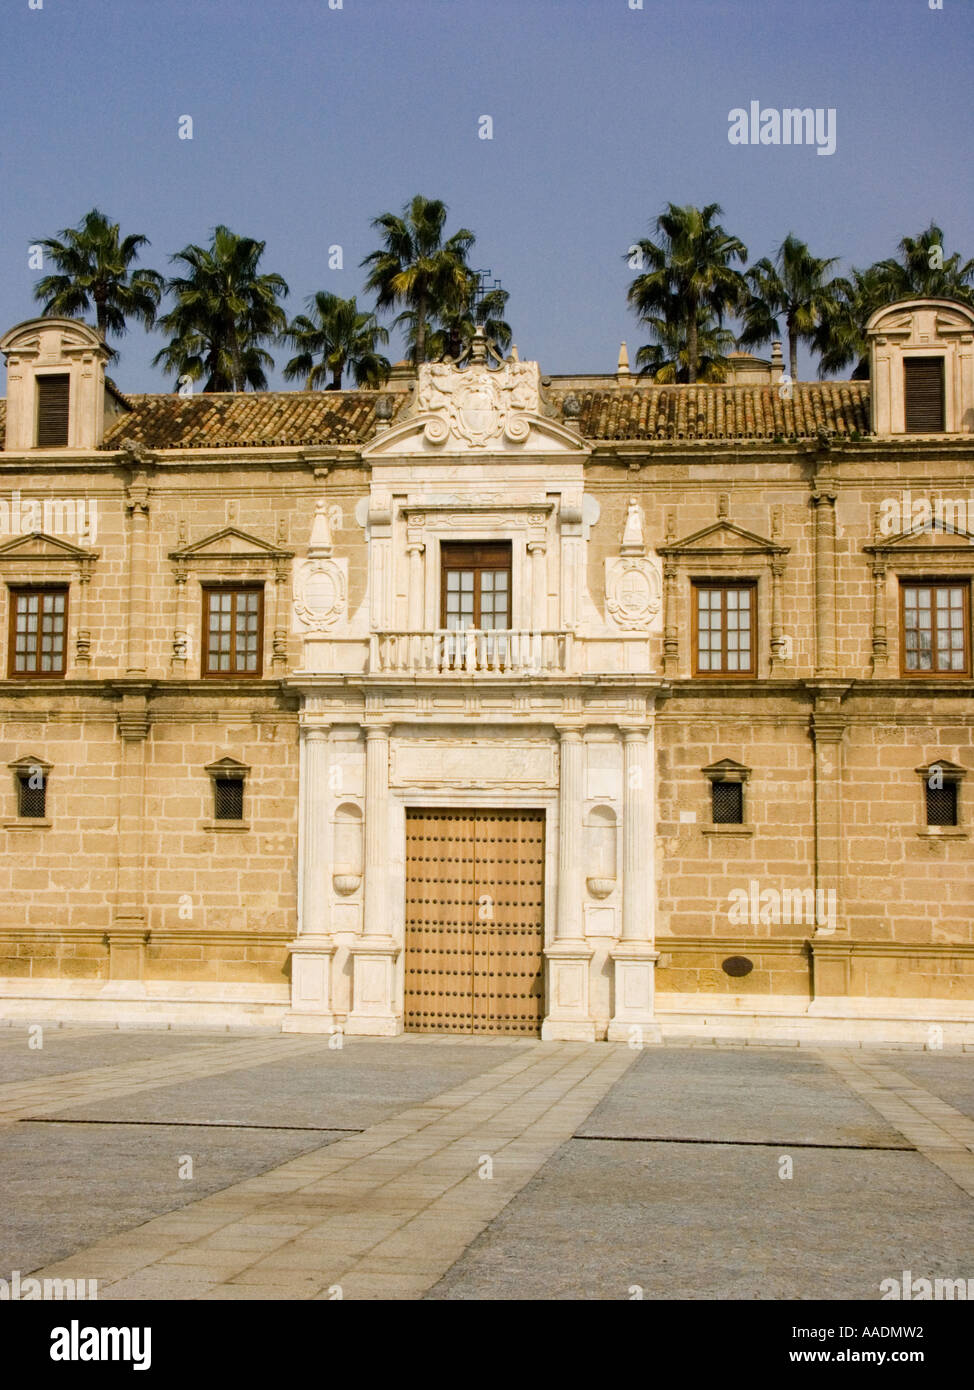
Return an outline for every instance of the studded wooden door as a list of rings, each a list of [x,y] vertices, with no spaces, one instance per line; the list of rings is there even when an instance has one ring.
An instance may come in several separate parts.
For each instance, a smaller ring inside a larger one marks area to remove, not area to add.
[[[543,1014],[544,811],[496,810],[406,810],[406,901],[405,1028],[416,1032],[539,1035]]]

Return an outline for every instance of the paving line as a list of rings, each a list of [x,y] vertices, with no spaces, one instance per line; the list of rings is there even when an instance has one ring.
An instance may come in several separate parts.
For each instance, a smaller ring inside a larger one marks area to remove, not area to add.
[[[327,1047],[327,1039],[274,1038],[227,1043],[212,1043],[173,1056],[145,1061],[111,1064],[81,1072],[59,1073],[45,1077],[0,1085],[0,1126],[36,1115],[48,1115],[72,1107],[269,1063]]]
[[[352,1136],[310,1152],[118,1236],[105,1239],[38,1273],[38,1277],[96,1278],[102,1299],[416,1299],[434,1285],[559,1147],[569,1139],[639,1054],[621,1044],[547,1043],[522,1052],[477,1077]]]
[[[974,1197],[974,1121],[946,1103],[884,1062],[868,1061],[847,1054],[822,1051],[820,1055],[843,1079],[855,1091],[895,1128],[927,1159],[938,1167],[968,1195]]]

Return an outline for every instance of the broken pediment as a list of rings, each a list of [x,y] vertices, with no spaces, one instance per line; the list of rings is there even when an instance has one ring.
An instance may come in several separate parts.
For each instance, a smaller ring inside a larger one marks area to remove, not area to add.
[[[463,453],[480,455],[503,452],[590,452],[579,435],[554,417],[554,412],[544,396],[538,364],[509,358],[502,361],[495,352],[496,366],[489,363],[489,349],[482,332],[478,331],[466,362],[445,361],[420,364],[415,398],[393,427],[382,432],[362,451],[364,457],[408,453],[427,455]]]
[[[782,555],[787,553],[789,548],[744,529],[726,520],[722,519],[682,539],[658,547],[658,554],[684,554],[688,553],[700,555],[738,554],[755,554]]]

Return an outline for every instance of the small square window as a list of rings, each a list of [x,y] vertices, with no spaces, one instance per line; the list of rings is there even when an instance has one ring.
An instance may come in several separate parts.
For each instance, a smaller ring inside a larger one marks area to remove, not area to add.
[[[238,821],[243,819],[243,804],[244,782],[243,778],[214,777],[213,781],[214,789],[214,818],[218,820]]]
[[[712,785],[712,819],[714,824],[743,824],[743,784],[739,781],[714,781]]]

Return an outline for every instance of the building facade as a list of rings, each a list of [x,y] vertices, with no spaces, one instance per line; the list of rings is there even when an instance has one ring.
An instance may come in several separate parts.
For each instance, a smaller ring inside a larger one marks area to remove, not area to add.
[[[739,364],[729,385],[645,386],[621,363],[609,377],[542,377],[538,363],[499,359],[479,337],[465,360],[398,369],[383,391],[123,396],[105,379],[105,346],[83,322],[52,318],[24,322],[0,339],[9,375],[0,421],[0,602],[8,643],[0,694],[0,748],[8,767],[0,849],[0,1017],[200,1025],[275,1024],[292,1031],[487,1033],[636,1042],[693,1031],[776,1037],[974,1040],[974,773],[974,312],[953,300],[890,304],[870,321],[872,383],[782,383],[780,354]]]

